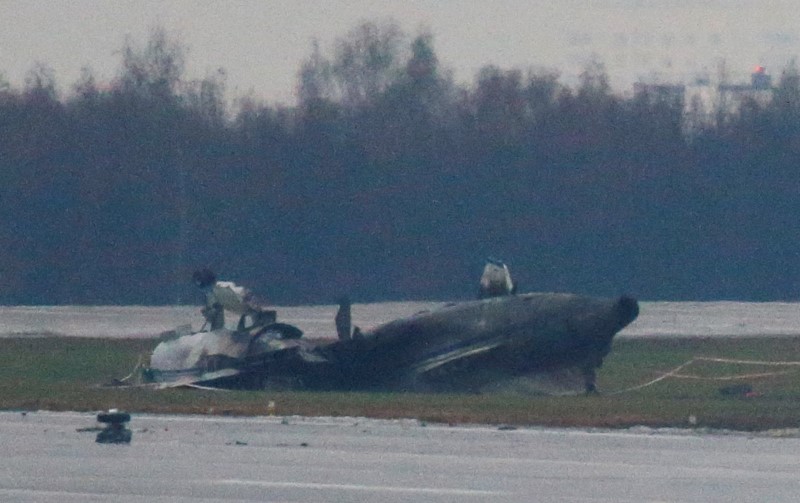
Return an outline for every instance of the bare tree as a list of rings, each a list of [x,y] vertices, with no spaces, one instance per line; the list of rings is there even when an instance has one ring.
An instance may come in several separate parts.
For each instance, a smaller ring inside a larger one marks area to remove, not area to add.
[[[329,100],[333,98],[332,67],[331,62],[323,56],[320,49],[318,40],[312,41],[312,53],[310,57],[302,63],[300,70],[298,74],[299,79],[297,91],[299,104],[302,108],[306,108],[311,105],[319,102],[323,100]]]
[[[354,29],[344,38],[337,41],[332,71],[334,79],[342,98],[343,104],[353,106],[359,106],[373,101],[393,83],[402,72],[403,59],[401,49],[405,36],[397,24],[392,21],[381,25],[371,22],[365,22]]]
[[[185,67],[185,57],[186,49],[179,43],[169,38],[163,28],[157,27],[152,30],[146,46],[142,48],[136,48],[130,39],[126,40],[122,53],[123,59],[122,74],[120,79],[123,90],[136,93],[150,98],[165,99],[175,96],[178,91]]]

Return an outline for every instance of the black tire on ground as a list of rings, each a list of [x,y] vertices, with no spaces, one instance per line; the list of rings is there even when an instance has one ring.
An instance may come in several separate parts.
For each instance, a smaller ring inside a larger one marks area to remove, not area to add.
[[[96,438],[96,443],[113,444],[126,444],[130,443],[132,436],[131,430],[124,428],[119,429],[111,427],[99,432]]]
[[[128,422],[130,421],[130,414],[121,412],[110,412],[108,413],[100,413],[97,417],[97,421],[101,423],[114,424],[118,424]]]

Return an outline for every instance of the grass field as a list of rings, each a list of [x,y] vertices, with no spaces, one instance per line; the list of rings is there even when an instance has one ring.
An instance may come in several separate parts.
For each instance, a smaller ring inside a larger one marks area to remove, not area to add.
[[[149,354],[157,342],[139,339],[19,338],[0,339],[0,353],[6,357],[0,368],[0,410],[94,411],[116,407],[132,412],[251,415],[364,416],[378,418],[415,418],[428,422],[599,427],[627,427],[637,425],[757,430],[800,427],[800,366],[749,365],[696,361],[679,372],[704,379],[666,378],[642,389],[614,394],[614,392],[649,382],[696,356],[765,361],[800,361],[800,339],[778,338],[651,339],[618,339],[599,375],[599,387],[607,393],[594,396],[528,396],[506,393],[470,394],[422,394],[400,393],[229,391],[175,389],[158,391],[144,388],[110,388],[101,386],[130,372],[141,356]],[[723,394],[721,388],[744,384],[752,388],[752,393]],[[743,374],[751,376],[745,379],[713,380]]]

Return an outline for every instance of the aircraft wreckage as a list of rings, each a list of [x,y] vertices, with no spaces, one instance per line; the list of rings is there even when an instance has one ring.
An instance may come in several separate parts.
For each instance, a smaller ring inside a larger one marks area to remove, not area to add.
[[[479,300],[452,303],[361,331],[358,327],[351,329],[349,300],[342,300],[336,317],[337,339],[307,340],[298,328],[278,321],[275,312],[249,304],[247,291],[231,283],[217,282],[211,273],[196,275],[195,282],[207,292],[207,305],[202,311],[211,325],[210,329],[162,342],[155,349],[143,374],[146,381],[166,387],[183,385],[254,389],[270,388],[319,390],[480,391],[498,383],[537,373],[577,368],[586,392],[596,392],[596,372],[611,349],[612,338],[639,315],[638,301],[630,297],[602,298],[560,293],[536,293],[514,294],[507,266],[489,261],[483,273]],[[222,311],[227,309],[242,316],[235,331],[224,327]]]

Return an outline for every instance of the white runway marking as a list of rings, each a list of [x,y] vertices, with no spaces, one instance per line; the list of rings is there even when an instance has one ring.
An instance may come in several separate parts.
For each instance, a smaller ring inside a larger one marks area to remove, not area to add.
[[[208,482],[212,484],[235,485],[244,485],[267,488],[291,488],[325,490],[363,491],[370,492],[379,492],[446,495],[461,496],[506,496],[512,494],[504,491],[494,491],[448,488],[401,487],[397,486],[373,486],[353,484],[333,484],[304,482],[270,481],[228,479]]]

